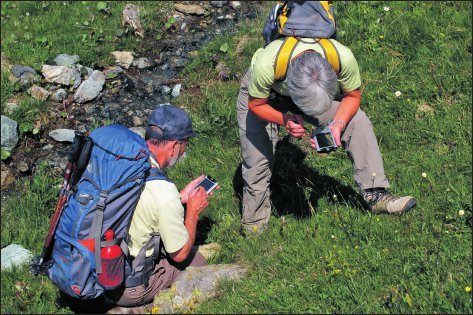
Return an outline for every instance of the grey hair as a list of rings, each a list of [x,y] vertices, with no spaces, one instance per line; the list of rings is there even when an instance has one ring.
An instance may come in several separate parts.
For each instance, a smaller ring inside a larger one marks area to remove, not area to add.
[[[290,63],[287,75],[287,79],[289,94],[294,102],[306,115],[313,116],[319,115],[327,111],[330,107],[336,93],[337,83],[337,76],[329,62],[318,53],[314,51],[307,51],[298,56]]]

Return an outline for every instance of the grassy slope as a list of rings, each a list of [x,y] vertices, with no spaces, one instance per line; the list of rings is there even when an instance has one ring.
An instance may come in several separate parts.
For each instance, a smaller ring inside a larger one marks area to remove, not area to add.
[[[201,173],[210,173],[219,180],[222,188],[213,198],[206,212],[207,221],[212,223],[206,242],[217,241],[223,245],[223,252],[214,262],[242,262],[250,267],[247,279],[239,283],[224,283],[218,297],[201,305],[196,312],[218,313],[471,313],[471,294],[464,290],[472,284],[471,261],[471,2],[442,3],[402,2],[367,2],[336,5],[339,22],[339,41],[350,47],[357,58],[363,78],[363,108],[371,119],[380,144],[387,174],[394,193],[414,195],[419,205],[410,213],[401,217],[382,215],[374,216],[361,210],[345,192],[356,189],[351,174],[351,163],[342,151],[323,158],[311,153],[306,139],[296,143],[298,147],[308,153],[304,163],[315,171],[319,190],[308,187],[303,178],[310,174],[288,180],[288,184],[299,185],[307,197],[316,194],[318,200],[313,212],[297,215],[289,208],[272,216],[269,230],[259,238],[245,239],[238,234],[239,222],[238,201],[233,195],[232,179],[239,162],[239,145],[235,106],[239,81],[218,82],[210,57],[217,52],[234,73],[242,74],[248,65],[252,54],[263,43],[259,35],[265,14],[256,22],[243,24],[236,37],[220,36],[203,48],[184,74],[187,88],[196,83],[201,86],[202,95],[189,91],[175,102],[190,110],[201,136],[193,141],[186,159],[169,173],[179,186]],[[27,198],[13,199],[2,205],[2,247],[13,242],[39,252],[49,213],[54,203],[54,191],[48,183],[55,182],[44,173],[25,189]],[[2,312],[68,312],[54,305],[55,290],[46,279],[36,280],[22,270],[2,274]],[[226,54],[219,49],[224,42],[230,46]],[[299,167],[287,162],[279,164],[290,169]],[[14,61],[29,64],[25,56]],[[337,180],[334,185],[327,185],[327,179]],[[465,210],[465,216],[459,216],[458,210]],[[400,98],[395,96],[396,91],[402,91]],[[53,58],[58,51],[45,57]],[[37,227],[31,230],[31,221]]]

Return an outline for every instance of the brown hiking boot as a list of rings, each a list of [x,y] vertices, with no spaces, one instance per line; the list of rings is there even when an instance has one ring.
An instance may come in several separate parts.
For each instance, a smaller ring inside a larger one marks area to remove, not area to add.
[[[416,205],[416,201],[414,197],[408,196],[399,197],[391,194],[386,190],[382,188],[376,189],[367,189],[362,192],[362,197],[368,204],[371,210],[375,213],[380,213],[401,214],[408,211]]]

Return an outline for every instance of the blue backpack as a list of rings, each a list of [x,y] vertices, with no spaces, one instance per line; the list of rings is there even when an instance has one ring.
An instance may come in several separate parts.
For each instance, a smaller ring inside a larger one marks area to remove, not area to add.
[[[160,257],[160,238],[158,233],[150,235],[150,239],[135,258],[131,260],[126,242],[129,225],[146,180],[169,180],[159,169],[151,168],[149,161],[149,152],[145,140],[139,135],[120,125],[111,125],[93,130],[85,140],[92,146],[86,168],[72,191],[64,208],[56,230],[52,252],[51,266],[47,272],[48,276],[60,290],[75,298],[86,299],[97,298],[106,291],[120,287],[129,287],[141,284],[149,278],[149,273],[154,269],[154,265]],[[103,249],[112,246],[119,246],[118,250],[119,256],[109,262],[101,255]],[[100,276],[118,277],[118,283],[105,283]],[[114,240],[104,240],[104,234],[111,229],[114,234]],[[145,251],[154,247],[153,257],[146,258]]]

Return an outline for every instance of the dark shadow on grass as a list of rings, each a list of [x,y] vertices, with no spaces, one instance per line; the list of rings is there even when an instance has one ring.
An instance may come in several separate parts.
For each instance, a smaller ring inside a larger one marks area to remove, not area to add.
[[[62,307],[66,307],[76,314],[105,314],[109,310],[115,306],[107,303],[104,297],[100,297],[95,299],[87,300],[81,300],[70,296],[66,294],[59,290],[59,295],[56,302],[57,302],[58,306]]]
[[[206,239],[207,240],[209,232],[212,230],[212,227],[215,223],[215,221],[208,217],[204,216],[202,216],[199,220],[197,224],[196,235],[196,237],[194,245],[201,245],[205,244]]]
[[[364,211],[367,209],[365,204],[359,193],[349,186],[343,184],[334,178],[320,173],[307,165],[304,160],[307,154],[297,145],[292,143],[289,136],[287,136],[277,142],[275,156],[275,163],[270,184],[271,196],[271,201],[275,210],[278,215],[294,214],[297,218],[303,218],[311,215],[312,209],[317,212],[319,199],[326,196],[333,202],[341,202]],[[240,215],[242,207],[241,203],[243,187],[243,180],[241,174],[241,162],[235,172],[233,178],[234,195],[240,200]],[[307,199],[305,191],[309,188],[310,194]]]

